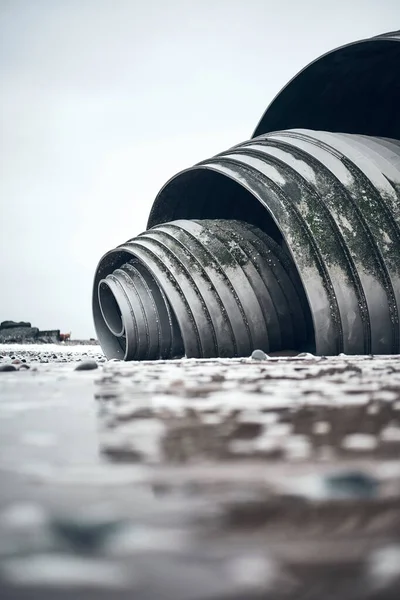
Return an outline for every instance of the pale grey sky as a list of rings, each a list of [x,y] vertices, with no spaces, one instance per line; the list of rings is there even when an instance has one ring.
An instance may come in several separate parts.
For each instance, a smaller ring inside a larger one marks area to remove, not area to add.
[[[144,230],[152,201],[164,182],[179,170],[249,137],[266,107],[283,85],[299,70],[321,54],[347,42],[400,28],[400,0],[225,0],[45,0],[0,0],[0,130],[0,203],[0,319],[29,320],[41,328],[60,328],[76,337],[94,336],[91,311],[91,290],[95,266],[104,252]]]

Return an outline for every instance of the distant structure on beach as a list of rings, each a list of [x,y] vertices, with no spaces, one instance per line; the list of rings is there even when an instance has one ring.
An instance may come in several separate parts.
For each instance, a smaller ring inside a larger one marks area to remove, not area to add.
[[[4,321],[0,323],[0,343],[59,343],[66,335],[68,340],[71,334],[60,334],[60,330],[40,330],[36,327],[32,327],[31,323],[23,321],[19,322],[11,321]]]
[[[0,343],[36,343],[40,344],[53,343],[62,343],[69,342],[72,344],[98,344],[97,340],[90,338],[90,340],[71,340],[71,332],[65,333],[61,333],[59,329],[55,330],[40,330],[36,327],[32,327],[31,323],[24,321],[17,322],[10,320],[0,322]]]

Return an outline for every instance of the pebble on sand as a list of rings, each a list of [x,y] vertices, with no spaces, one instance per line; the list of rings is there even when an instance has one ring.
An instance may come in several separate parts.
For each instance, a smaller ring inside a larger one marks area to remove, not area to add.
[[[371,498],[376,496],[379,490],[379,480],[368,474],[357,470],[353,471],[349,470],[328,475],[325,478],[325,483],[333,495],[340,495],[346,497],[366,497]]]
[[[258,349],[257,349],[253,351],[251,357],[254,360],[259,360],[259,361],[268,359],[268,357],[262,350]]]
[[[16,371],[17,369],[13,364],[7,363],[6,364],[0,365],[0,372],[7,372]]]
[[[88,359],[90,360],[85,360],[78,364],[75,368],[76,371],[82,371],[93,370],[98,368],[98,363],[94,360]]]

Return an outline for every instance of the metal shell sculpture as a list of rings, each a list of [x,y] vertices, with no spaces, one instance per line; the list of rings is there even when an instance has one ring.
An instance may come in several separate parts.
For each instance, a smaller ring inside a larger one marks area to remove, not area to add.
[[[98,264],[93,289],[93,315],[97,334],[106,357],[133,360],[167,359],[184,356],[201,358],[247,356],[256,348],[266,351],[305,350],[321,355],[350,354],[399,354],[400,350],[400,85],[397,75],[400,64],[400,32],[364,40],[333,51],[306,67],[281,91],[264,114],[251,139],[175,175],[160,191],[151,210],[147,231],[107,253]]]

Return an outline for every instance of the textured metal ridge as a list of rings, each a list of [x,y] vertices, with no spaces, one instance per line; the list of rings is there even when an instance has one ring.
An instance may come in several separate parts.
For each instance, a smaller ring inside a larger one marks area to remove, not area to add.
[[[93,292],[93,310],[98,337],[108,358],[122,358],[126,360],[147,360],[180,356],[195,357],[231,357],[249,355],[256,347],[266,351],[302,347],[312,335],[308,305],[297,274],[289,257],[271,238],[253,226],[238,221],[210,220],[200,221],[178,220],[161,225],[143,233],[104,256],[99,265]]]
[[[336,354],[395,353],[400,351],[399,309],[400,300],[400,144],[396,141],[364,136],[301,130],[292,130],[263,135],[237,146],[177,175],[166,184],[155,201],[148,224],[153,226],[165,218],[208,218],[218,211],[218,202],[222,202],[225,219],[234,218],[236,204],[227,202],[224,192],[224,180],[236,182],[237,194],[248,193],[243,220],[257,225],[257,201],[263,206],[271,221],[270,226],[264,225],[276,240],[288,248],[301,278],[311,310],[315,335],[315,351],[319,354]],[[210,193],[209,172],[220,174],[214,181],[214,193]],[[205,199],[201,204],[194,201],[201,194]]]

